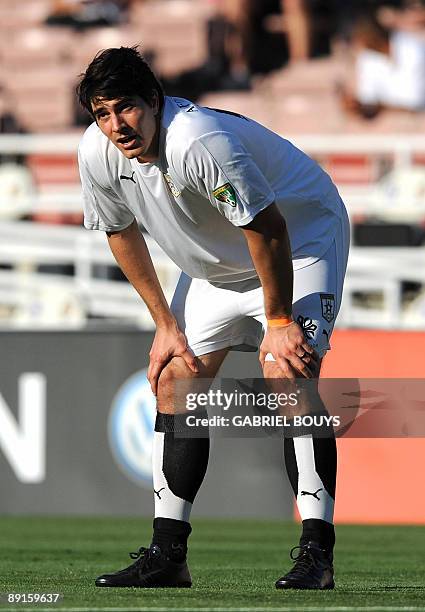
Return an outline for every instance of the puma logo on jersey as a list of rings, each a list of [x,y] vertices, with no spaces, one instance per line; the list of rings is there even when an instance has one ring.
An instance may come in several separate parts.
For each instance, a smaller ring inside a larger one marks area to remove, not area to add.
[[[128,176],[121,174],[119,178],[121,179],[119,180],[129,180],[136,184],[136,182],[133,177],[134,177],[135,171],[133,171],[131,175],[132,176]]]

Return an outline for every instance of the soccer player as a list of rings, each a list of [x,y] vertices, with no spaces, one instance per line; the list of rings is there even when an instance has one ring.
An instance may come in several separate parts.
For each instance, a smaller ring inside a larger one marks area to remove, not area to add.
[[[111,249],[120,267],[148,307],[157,328],[150,354],[148,377],[157,400],[153,455],[154,516],[152,544],[134,554],[135,562],[123,570],[96,578],[97,587],[191,587],[191,579],[186,560],[192,504],[206,472],[209,452],[209,438],[177,437],[184,407],[177,405],[173,391],[175,381],[214,377],[229,350],[260,350],[260,359],[266,379],[317,379],[340,304],[349,243],[349,227],[345,208],[331,179],[315,162],[288,141],[250,119],[233,113],[201,107],[185,99],[165,97],[159,82],[136,48],[123,48],[101,51],[88,67],[78,86],[79,100],[95,119],[84,135],[79,148],[79,163],[84,195],[85,227],[106,232]],[[301,436],[284,440],[285,463],[303,523],[298,555],[291,570],[276,582],[276,588],[333,589],[334,506],[336,471],[336,446],[333,434],[322,437],[312,430]],[[182,270],[171,306],[167,304],[138,224],[146,230]],[[325,409],[318,394],[309,411],[322,414]]]

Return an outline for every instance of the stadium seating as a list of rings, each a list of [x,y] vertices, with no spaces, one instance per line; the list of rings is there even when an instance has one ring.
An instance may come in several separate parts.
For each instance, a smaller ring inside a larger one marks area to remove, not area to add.
[[[154,56],[156,69],[163,75],[171,76],[202,63],[206,57],[205,23],[211,11],[205,3],[194,3],[189,0],[164,0],[132,3],[128,25],[114,28],[109,27],[91,28],[86,32],[76,32],[71,27],[47,26],[43,24],[49,13],[50,0],[25,0],[25,12],[21,4],[0,0],[0,85],[10,92],[16,115],[26,129],[32,132],[40,132],[64,130],[72,126],[73,120],[74,88],[78,76],[100,49],[115,46],[140,44],[143,50]],[[29,98],[36,110],[27,108]]]

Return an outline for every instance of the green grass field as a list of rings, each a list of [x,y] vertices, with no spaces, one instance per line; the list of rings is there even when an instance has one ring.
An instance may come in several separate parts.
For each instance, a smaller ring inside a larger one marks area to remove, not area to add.
[[[56,605],[18,605],[2,603],[0,608],[10,610],[39,610],[61,608],[69,610],[228,610],[387,610],[425,610],[425,527],[339,526],[335,565],[336,573],[336,590],[327,592],[276,591],[274,587],[274,580],[290,567],[289,550],[297,542],[298,526],[276,521],[196,520],[190,542],[190,566],[194,583],[193,589],[173,590],[101,589],[94,587],[93,579],[100,573],[118,570],[131,562],[126,553],[149,543],[151,521],[129,518],[8,518],[0,518],[1,547],[0,570],[0,593],[59,592],[64,598]]]

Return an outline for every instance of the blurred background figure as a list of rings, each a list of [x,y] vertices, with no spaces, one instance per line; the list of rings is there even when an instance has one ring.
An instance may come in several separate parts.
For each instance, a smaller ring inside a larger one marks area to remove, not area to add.
[[[29,169],[27,168],[25,155],[14,152],[0,152],[0,219],[19,219],[25,216],[28,206],[28,201],[34,191],[35,187],[32,175]],[[15,134],[23,134],[25,131],[19,122],[13,111],[13,98],[10,93],[4,87],[0,87],[0,135]]]
[[[284,35],[281,31],[273,32],[267,26],[267,17],[279,15],[281,9],[280,0],[266,0],[262,2],[255,0],[212,0],[209,7],[214,9],[210,17],[207,21],[205,34],[207,50],[206,59],[204,63],[192,70],[186,71],[171,79],[164,78],[165,89],[172,95],[182,95],[196,100],[203,92],[225,90],[248,90],[251,86],[251,77],[258,74],[265,74],[284,65],[287,60],[287,48]]]
[[[390,6],[386,3],[376,12],[379,20],[382,24],[390,29],[414,32],[419,33],[423,35],[425,26],[425,5],[423,0],[403,0],[394,7]]]
[[[332,3],[315,0],[281,0],[281,4],[283,20],[282,25],[287,37],[289,59],[293,62],[307,60],[312,57],[329,54],[330,50],[330,38],[334,32],[335,14]]]
[[[356,78],[353,90],[345,94],[345,103],[348,110],[357,112],[368,118],[374,117],[377,113],[386,108],[413,111],[422,111],[425,107],[425,11],[423,7],[413,7],[409,4],[400,10],[383,9],[375,15],[364,16],[355,23],[351,38],[354,57]]]
[[[314,58],[332,55],[332,49],[335,39],[348,39],[351,33],[353,25],[358,18],[366,14],[372,14],[381,4],[390,5],[394,2],[397,6],[400,0],[364,0],[360,2],[355,0],[281,0],[281,11],[282,15],[281,28],[286,34],[290,61],[303,61]],[[274,27],[278,27],[276,20]]]
[[[116,26],[126,22],[129,0],[53,0],[50,13],[46,19],[46,25],[57,26],[69,26],[78,30],[82,30],[93,27],[110,26]]]
[[[14,104],[13,98],[9,91],[0,84],[0,134],[23,134],[25,131],[15,114],[13,110]],[[24,163],[24,156],[19,154],[0,153],[0,165],[7,162]]]

